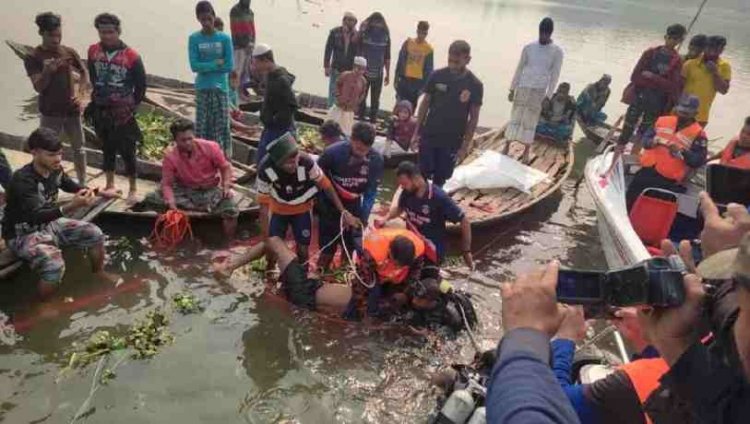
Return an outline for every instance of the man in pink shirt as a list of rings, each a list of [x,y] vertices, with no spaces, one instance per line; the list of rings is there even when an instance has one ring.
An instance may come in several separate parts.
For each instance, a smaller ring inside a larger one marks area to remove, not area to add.
[[[150,193],[142,203],[146,206],[157,210],[174,209],[207,212],[222,216],[225,236],[230,240],[234,237],[237,225],[238,208],[232,194],[232,167],[225,157],[220,147],[216,142],[196,138],[194,134],[194,124],[187,120],[177,120],[169,127],[174,140],[174,145],[166,150],[163,162],[161,188],[154,193]]]

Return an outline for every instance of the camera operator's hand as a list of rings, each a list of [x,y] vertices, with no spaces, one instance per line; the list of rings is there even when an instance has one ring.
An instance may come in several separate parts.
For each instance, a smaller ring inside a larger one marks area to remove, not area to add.
[[[693,254],[693,248],[691,242],[687,240],[683,240],[677,248],[670,240],[662,240],[661,247],[663,256],[668,257],[674,255],[678,255],[682,260],[686,268],[688,273],[696,273],[697,268]]]
[[[578,306],[562,305],[562,310],[563,318],[555,338],[570,340],[577,342],[581,342],[586,338],[587,324],[584,315],[584,311],[582,306]]]
[[[700,208],[705,221],[704,229],[701,234],[701,241],[704,257],[708,257],[723,250],[733,248],[738,246],[742,236],[750,230],[750,214],[744,206],[736,204],[731,204],[727,205],[727,210],[724,217],[720,216],[719,209],[707,193],[701,191],[700,198],[701,201]]]
[[[694,274],[689,274],[684,277],[684,284],[686,292],[685,304],[676,308],[664,308],[644,309],[639,312],[639,316],[647,337],[653,344],[670,366],[674,364],[685,351],[703,335],[697,330],[704,327],[700,324],[703,308],[704,290],[700,277]]]
[[[630,344],[637,353],[641,353],[649,344],[638,316],[638,309],[634,307],[625,307],[617,309],[614,313],[615,318],[610,321]]]
[[[520,276],[514,283],[505,283],[501,284],[502,308],[502,324],[506,333],[519,328],[528,328],[538,330],[551,337],[556,333],[560,326],[563,317],[558,308],[556,297],[556,289],[559,267],[558,261],[553,261],[542,271]]]

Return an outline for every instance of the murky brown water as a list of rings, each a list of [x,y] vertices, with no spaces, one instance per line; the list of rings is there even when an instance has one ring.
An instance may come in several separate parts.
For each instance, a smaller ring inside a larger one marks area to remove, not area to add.
[[[374,331],[293,309],[274,298],[260,295],[263,284],[239,274],[229,284],[216,282],[206,271],[211,252],[197,245],[166,256],[142,247],[133,229],[107,225],[114,242],[127,231],[131,247],[114,256],[111,267],[126,276],[125,283],[114,289],[91,279],[79,255],[69,255],[68,275],[57,297],[42,307],[32,301],[32,279],[24,274],[0,283],[0,310],[16,317],[24,339],[12,347],[0,346],[0,421],[10,423],[69,422],[89,393],[93,369],[57,380],[73,342],[81,343],[99,328],[119,332],[149,310],[168,303],[173,294],[186,289],[196,294],[206,308],[202,314],[172,317],[175,342],[149,361],[126,360],[117,369],[117,378],[96,393],[86,422],[196,422],[403,423],[422,422],[435,400],[427,384],[429,373],[443,364],[468,359],[474,353],[465,335],[453,341],[436,335],[427,340],[395,331]],[[395,40],[405,38],[416,20],[426,18],[432,22],[432,39],[441,65],[449,41],[462,36],[474,45],[472,68],[485,82],[484,126],[497,126],[509,116],[509,105],[504,98],[521,46],[531,38],[542,15],[552,15],[557,22],[556,40],[567,50],[562,79],[571,81],[575,91],[607,71],[615,76],[614,93],[618,93],[642,49],[660,40],[664,26],[675,21],[688,22],[700,1],[664,1],[655,6],[646,1],[578,0],[565,2],[448,0],[403,2],[384,0],[377,4],[388,20]],[[529,213],[474,235],[482,278],[456,281],[475,295],[482,322],[476,334],[486,348],[493,346],[499,335],[499,297],[495,283],[556,258],[568,265],[591,268],[605,267],[596,230],[592,200],[584,187],[576,193],[574,183],[593,147],[584,141],[577,146],[577,171],[556,194]],[[261,40],[275,45],[279,60],[298,75],[298,89],[320,93],[326,88],[320,64],[325,33],[348,8],[363,16],[373,7],[365,0],[254,0]],[[111,2],[109,10],[122,16],[126,40],[142,52],[149,72],[189,79],[186,57],[186,33],[196,28],[190,2],[132,0]],[[727,56],[735,68],[730,96],[717,99],[710,129],[712,136],[730,137],[747,111],[735,106],[749,92],[747,75],[750,39],[742,21],[749,8],[740,0],[711,1],[696,30],[728,35]],[[91,22],[102,1],[57,2],[38,0],[29,2],[13,1],[12,13],[1,18],[0,37],[34,43],[33,14],[51,8],[65,15],[65,42],[81,50],[96,37]],[[20,64],[7,49],[0,49],[0,92],[6,100],[0,107],[0,128],[23,134],[35,125],[26,106],[33,93]],[[231,0],[215,1],[219,13],[226,16]],[[607,109],[613,116],[624,111],[614,98]],[[238,286],[249,287],[256,295],[237,294]],[[393,92],[387,89],[383,98],[391,103]]]

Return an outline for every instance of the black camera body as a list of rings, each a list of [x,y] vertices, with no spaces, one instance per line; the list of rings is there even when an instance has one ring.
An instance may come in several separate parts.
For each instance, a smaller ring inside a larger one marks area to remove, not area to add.
[[[685,300],[685,292],[683,282],[685,267],[680,257],[675,255],[666,258],[662,257],[651,258],[631,267],[606,272],[564,269],[559,270],[557,289],[557,298],[559,302],[574,305],[584,305],[587,310],[587,317],[604,317],[611,308],[647,305],[657,307],[679,307]]]

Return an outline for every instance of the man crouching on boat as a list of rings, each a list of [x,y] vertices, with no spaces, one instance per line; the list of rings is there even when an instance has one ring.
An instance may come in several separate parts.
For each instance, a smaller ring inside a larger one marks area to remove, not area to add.
[[[19,258],[27,262],[33,271],[39,274],[38,290],[42,298],[50,295],[62,281],[65,270],[65,262],[60,248],[71,246],[88,250],[88,256],[95,274],[108,280],[113,277],[103,271],[105,257],[104,236],[101,230],[91,223],[65,217],[77,210],[91,206],[95,202],[97,193],[103,197],[114,197],[120,195],[113,190],[101,191],[89,189],[77,183],[67,176],[62,167],[62,144],[55,131],[40,127],[29,136],[28,146],[33,156],[33,161],[15,172],[7,188],[7,203],[2,224],[2,236],[10,250]],[[59,190],[75,194],[71,201],[59,207],[57,203]]]
[[[172,123],[170,129],[174,142],[172,146],[166,150],[163,161],[161,186],[159,190],[146,196],[140,206],[157,210],[165,209],[209,212],[223,217],[223,228],[225,237],[229,240],[233,239],[236,231],[239,212],[232,190],[232,167],[217,142],[196,138],[194,132],[194,124],[190,121],[182,119]]]
[[[653,128],[647,130],[643,137],[643,146],[645,150],[640,154],[640,163],[642,167],[634,176],[633,180],[629,186],[626,195],[627,207],[629,211],[643,191],[649,188],[657,188],[679,193],[684,192],[685,188],[682,184],[689,175],[690,171],[705,165],[707,158],[707,137],[701,125],[695,120],[699,107],[699,98],[689,95],[683,95],[675,109],[676,116],[672,115],[659,117]]]
[[[236,269],[265,255],[275,260],[281,272],[280,281],[288,301],[298,306],[351,319],[376,318],[401,321],[420,326],[441,325],[459,331],[467,324],[473,326],[476,322],[476,315],[468,295],[453,289],[448,282],[439,282],[437,267],[423,266],[426,262],[416,235],[409,237],[401,233],[409,230],[382,229],[365,238],[365,254],[357,263],[357,273],[351,286],[343,284],[325,283],[315,276],[309,277],[307,271],[284,241],[275,236],[255,245],[242,255],[235,257],[216,267],[216,273],[222,277],[228,277]]]

